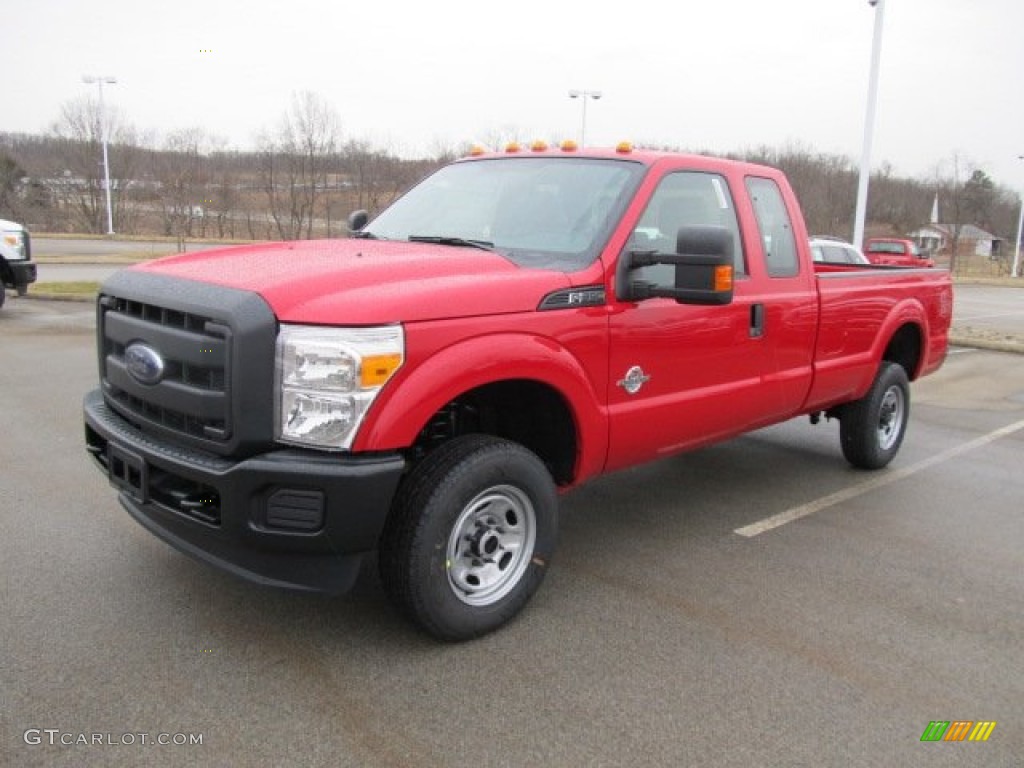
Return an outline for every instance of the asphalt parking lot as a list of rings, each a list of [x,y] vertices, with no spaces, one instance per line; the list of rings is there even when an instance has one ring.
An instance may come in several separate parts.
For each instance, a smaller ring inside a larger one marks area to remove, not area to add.
[[[3,621],[1,764],[16,766],[459,766],[1019,766],[1024,752],[1024,516],[1024,357],[958,347],[939,373],[915,385],[911,427],[899,458],[882,473],[855,472],[842,461],[836,424],[785,423],[729,443],[600,479],[563,499],[560,547],[545,584],[518,621],[492,636],[464,645],[442,646],[415,633],[387,605],[370,562],[353,593],[336,600],[256,588],[182,556],[131,521],[82,448],[81,398],[97,381],[91,305],[11,300],[0,313],[0,500]],[[922,743],[922,732],[934,721],[996,721],[987,742]]]

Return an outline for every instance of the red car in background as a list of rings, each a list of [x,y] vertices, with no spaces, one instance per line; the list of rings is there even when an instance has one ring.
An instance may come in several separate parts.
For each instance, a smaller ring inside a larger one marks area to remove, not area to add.
[[[895,238],[869,238],[864,245],[864,253],[871,263],[878,265],[901,266],[934,267],[934,261],[926,253],[922,252],[912,240]]]

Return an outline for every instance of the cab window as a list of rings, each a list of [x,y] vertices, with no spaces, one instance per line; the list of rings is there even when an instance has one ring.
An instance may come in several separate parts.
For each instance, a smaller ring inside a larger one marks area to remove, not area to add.
[[[712,226],[725,228],[733,239],[734,270],[737,277],[747,273],[734,203],[725,178],[717,174],[687,171],[668,174],[659,184],[634,231],[629,247],[633,250],[675,253],[678,230],[683,226]],[[655,265],[637,270],[637,278],[664,287],[675,287],[675,270],[671,265]]]
[[[790,277],[799,274],[799,261],[792,224],[780,189],[774,180],[760,177],[748,177],[746,183],[752,202],[764,251],[764,255],[768,273],[772,277]]]

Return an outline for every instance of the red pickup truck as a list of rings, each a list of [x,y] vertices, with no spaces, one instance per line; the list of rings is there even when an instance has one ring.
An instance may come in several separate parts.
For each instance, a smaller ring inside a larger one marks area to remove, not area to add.
[[[926,253],[922,252],[912,240],[897,238],[869,238],[864,244],[864,252],[869,261],[873,264],[884,266],[898,266],[931,268],[935,266],[933,261]]]
[[[370,222],[362,211],[349,218],[354,237],[341,240],[262,244],[176,256],[123,270],[105,282],[98,299],[99,388],[84,398],[86,446],[132,517],[156,535],[190,555],[260,583],[335,594],[351,586],[363,556],[377,549],[384,589],[404,613],[435,637],[459,641],[491,631],[515,615],[539,586],[556,546],[558,495],[598,475],[706,445],[800,415],[838,417],[842,453],[856,468],[883,468],[899,450],[910,412],[909,382],[934,371],[944,362],[953,300],[948,272],[813,264],[800,207],[783,173],[769,167],[706,157],[619,149],[582,151],[570,146],[468,156],[430,175]]]

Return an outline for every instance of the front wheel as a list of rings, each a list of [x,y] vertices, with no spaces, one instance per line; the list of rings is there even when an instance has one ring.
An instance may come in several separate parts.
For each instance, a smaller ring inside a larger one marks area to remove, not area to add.
[[[856,467],[866,469],[878,469],[884,467],[895,457],[902,443],[909,418],[910,406],[909,382],[904,368],[896,363],[883,362],[870,391],[861,399],[844,407],[840,422],[840,436],[843,453],[848,462]]]
[[[557,493],[550,473],[536,455],[517,443],[485,435],[469,435],[453,439],[427,456],[403,481],[382,537],[379,560],[382,583],[393,602],[413,621],[436,638],[447,640],[467,640],[498,628],[518,613],[541,583],[557,538]]]

